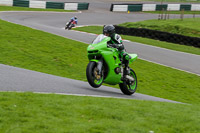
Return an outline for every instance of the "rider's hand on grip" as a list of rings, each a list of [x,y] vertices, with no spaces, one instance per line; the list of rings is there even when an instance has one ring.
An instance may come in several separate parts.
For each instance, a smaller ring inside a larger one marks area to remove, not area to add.
[[[111,47],[111,44],[107,44],[107,47]]]
[[[107,44],[107,46],[113,48],[117,48],[113,45],[115,44]]]
[[[118,48],[119,47],[118,44],[112,44],[113,49],[114,48]]]

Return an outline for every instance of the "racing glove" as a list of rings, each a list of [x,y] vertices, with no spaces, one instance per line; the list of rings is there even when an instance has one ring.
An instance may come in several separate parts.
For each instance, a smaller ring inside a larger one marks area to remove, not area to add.
[[[116,48],[120,51],[124,49],[124,48],[123,44],[112,44],[112,47],[115,48]]]

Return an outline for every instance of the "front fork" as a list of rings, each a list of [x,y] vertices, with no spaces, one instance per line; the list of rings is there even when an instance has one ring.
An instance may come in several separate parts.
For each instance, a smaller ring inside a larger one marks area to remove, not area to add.
[[[98,75],[101,75],[102,70],[103,66],[103,61],[101,60],[97,62]]]
[[[127,79],[132,82],[136,81],[135,80],[133,77],[129,76],[130,72],[130,70],[131,69],[125,66],[123,67],[122,65],[121,68],[122,80],[126,80]],[[128,70],[126,70],[126,73],[125,70],[126,69],[128,69],[130,69]],[[124,69],[124,67],[125,67],[125,68]]]

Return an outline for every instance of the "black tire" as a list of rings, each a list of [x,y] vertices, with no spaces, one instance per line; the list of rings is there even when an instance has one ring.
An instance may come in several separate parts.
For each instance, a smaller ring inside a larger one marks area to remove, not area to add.
[[[94,69],[96,68],[97,64],[96,62],[89,62],[87,66],[86,73],[87,79],[89,83],[92,87],[97,88],[101,86],[103,82],[103,77],[102,75],[100,80],[98,80],[96,79],[94,73]],[[95,83],[95,80],[97,80],[97,83]]]
[[[136,80],[131,84],[133,84],[132,87],[129,85],[128,84],[125,80],[124,82],[119,84],[120,90],[126,95],[131,95],[135,93],[137,86],[137,77],[133,69],[130,69],[130,74],[128,75],[132,77]]]
[[[72,22],[68,27],[68,30],[71,30],[73,26]]]
[[[67,30],[70,24],[70,22],[68,22],[67,24],[66,22],[65,30]]]

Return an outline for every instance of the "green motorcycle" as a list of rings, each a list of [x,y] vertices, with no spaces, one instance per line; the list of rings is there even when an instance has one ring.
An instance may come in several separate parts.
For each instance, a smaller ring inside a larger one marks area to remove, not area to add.
[[[119,86],[122,92],[127,95],[131,95],[136,91],[137,85],[137,78],[135,73],[133,69],[130,69],[130,74],[128,75],[123,76],[124,68],[124,64],[122,64],[122,60],[119,57],[119,51],[115,48],[111,47],[107,42],[109,42],[111,38],[103,35],[104,34],[101,34],[94,40],[92,44],[89,45],[87,49],[89,61],[90,61],[87,66],[86,73],[87,79],[89,83],[92,87],[97,88],[101,86],[103,82],[109,84],[114,85],[119,84]],[[137,58],[137,54],[130,54],[128,55],[132,58],[129,60],[129,64],[133,62]]]

